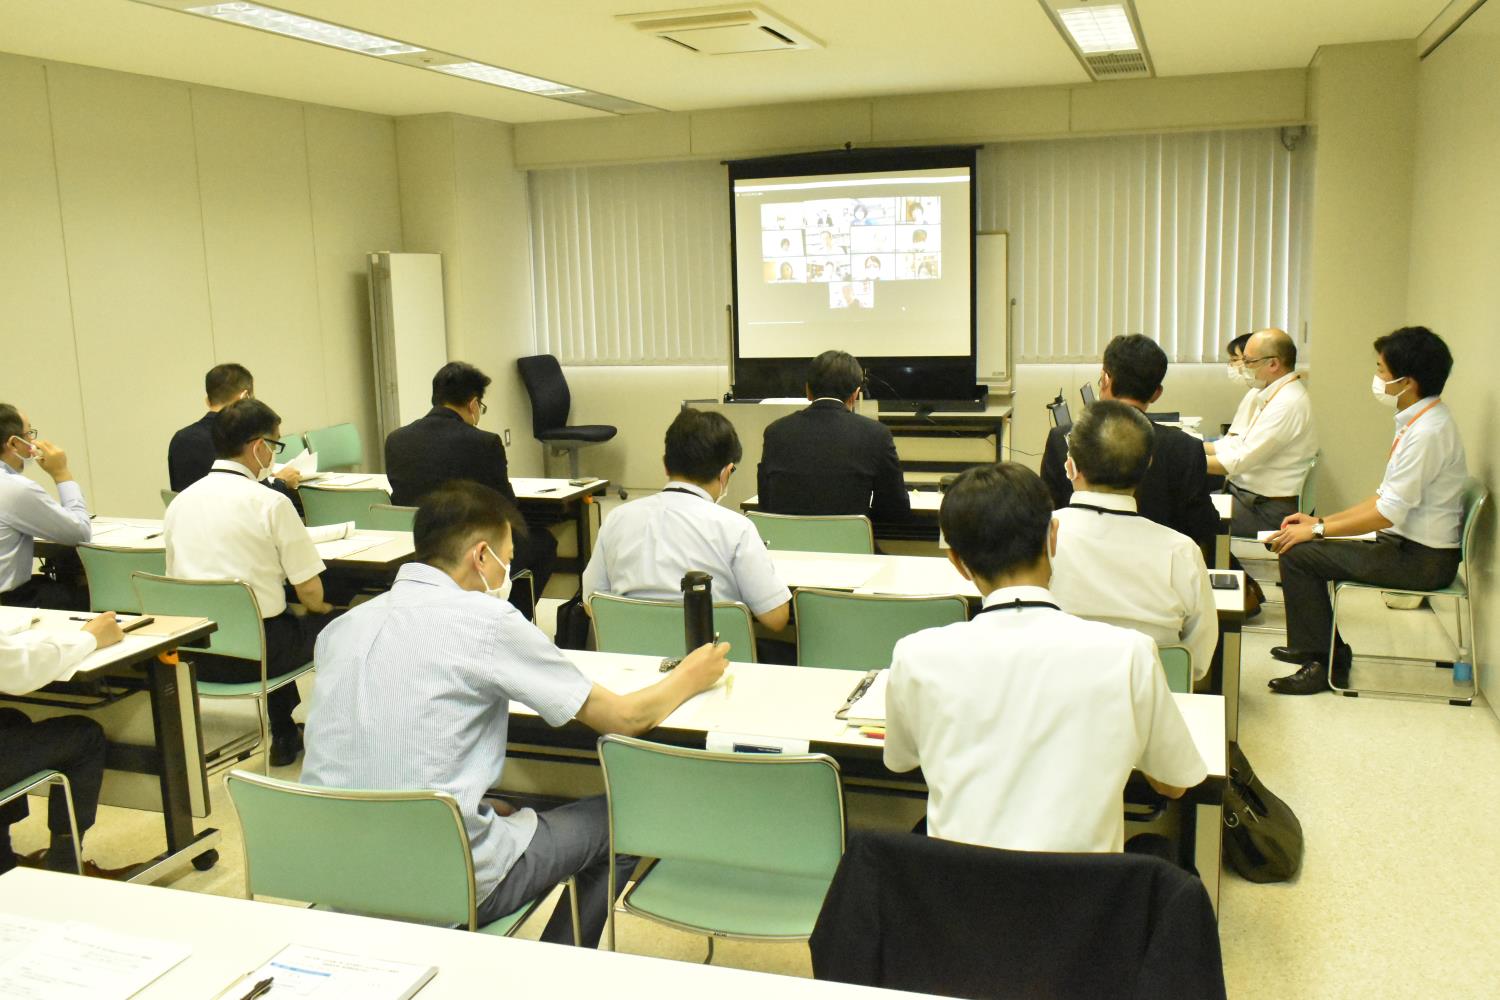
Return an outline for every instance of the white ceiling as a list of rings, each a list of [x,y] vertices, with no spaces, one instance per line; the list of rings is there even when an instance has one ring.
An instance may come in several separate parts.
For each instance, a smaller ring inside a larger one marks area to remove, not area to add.
[[[706,57],[641,34],[614,15],[689,5],[689,0],[267,0],[269,5],[672,111],[875,95],[966,90],[1082,82],[1087,78],[1036,0],[768,0],[765,4],[826,44],[822,50]],[[124,0],[0,0],[0,51],[394,115],[452,111],[513,123],[596,116],[586,109]],[[1415,37],[1446,4],[1446,0],[1136,0],[1142,28],[1159,76],[1306,66],[1319,45]]]

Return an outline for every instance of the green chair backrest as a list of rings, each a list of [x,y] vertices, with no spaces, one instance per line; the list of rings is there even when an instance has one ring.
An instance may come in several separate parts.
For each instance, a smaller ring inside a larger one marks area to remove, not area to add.
[[[598,750],[608,798],[613,852],[653,858],[714,864],[773,873],[832,879],[844,847],[844,806],[838,763],[824,755],[770,755],[723,753],[666,746],[612,734],[599,739]]]
[[[372,530],[413,531],[417,507],[395,506],[388,503],[376,503],[371,505],[362,518],[355,518],[358,528]]]
[[[87,578],[91,611],[112,611],[138,613],[140,609],[139,598],[133,585],[132,576],[136,571],[159,575],[165,575],[165,550],[143,550],[86,544],[76,547]]]
[[[391,499],[389,493],[378,488],[336,489],[306,485],[299,489],[298,494],[302,501],[306,522],[310,526],[315,526],[354,521],[358,528],[373,528],[373,524],[368,523],[371,506],[378,504],[388,505]]]
[[[208,637],[208,645],[181,648],[250,660],[264,664],[264,631],[258,603],[251,588],[243,582],[230,580],[185,580],[138,572],[131,574],[143,613],[212,619],[218,628]]]
[[[752,510],[746,514],[754,524],[767,547],[774,550],[863,554],[873,554],[874,550],[871,522],[863,515],[812,516],[775,515]]]
[[[1157,648],[1167,678],[1169,689],[1176,693],[1191,693],[1193,674],[1192,653],[1187,647],[1179,645],[1164,645]]]
[[[906,597],[855,594],[805,588],[794,593],[794,608],[797,625],[798,663],[803,666],[866,670],[890,667],[893,648],[900,639],[921,630],[968,620],[968,604],[962,596]]]
[[[1297,509],[1301,512],[1314,514],[1316,505],[1316,472],[1322,452],[1318,450],[1310,460],[1299,492]]]
[[[280,439],[283,447],[274,460],[278,463],[284,463],[289,461],[308,450],[303,434],[299,433],[284,434]]]
[[[355,913],[474,928],[476,906],[471,851],[456,799],[445,793],[429,791],[371,791],[327,789],[235,771],[230,772],[226,783],[240,818],[245,851],[247,894],[300,900]]]
[[[1471,477],[1466,481],[1463,494],[1464,518],[1461,533],[1461,558],[1466,567],[1467,579],[1472,580],[1474,572],[1473,568],[1468,567],[1472,537],[1489,495],[1483,484],[1477,478]]]
[[[164,508],[170,505],[177,495],[177,492],[167,488],[162,488],[160,491],[160,496]]]
[[[318,468],[322,471],[359,466],[363,461],[363,450],[358,429],[350,422],[306,432],[307,448],[318,455]]]
[[[597,647],[599,651],[681,657],[684,653],[685,637],[682,602],[639,600],[595,592],[589,601],[595,629]],[[755,646],[749,610],[745,605],[735,602],[715,603],[714,610],[714,626],[721,640],[731,644],[729,659],[735,662],[755,662]]]

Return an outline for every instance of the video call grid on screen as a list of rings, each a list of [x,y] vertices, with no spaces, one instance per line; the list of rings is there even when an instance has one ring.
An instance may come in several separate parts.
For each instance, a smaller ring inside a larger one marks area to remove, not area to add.
[[[740,357],[802,356],[818,344],[841,347],[862,356],[962,356],[971,353],[972,247],[971,170],[961,167],[734,180],[734,196]]]

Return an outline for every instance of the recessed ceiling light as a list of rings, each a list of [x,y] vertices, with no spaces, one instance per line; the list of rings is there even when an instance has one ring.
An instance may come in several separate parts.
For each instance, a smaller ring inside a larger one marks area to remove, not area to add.
[[[470,61],[430,66],[436,71],[472,80],[539,95],[548,96],[571,95],[585,93],[581,89],[478,62]]]
[[[1136,50],[1138,45],[1127,10],[1120,4],[1059,8],[1058,14],[1067,30],[1081,51],[1088,53],[1128,51]]]
[[[226,2],[184,8],[187,12],[373,56],[382,56],[417,53],[425,50],[420,47],[276,9],[245,2]]]

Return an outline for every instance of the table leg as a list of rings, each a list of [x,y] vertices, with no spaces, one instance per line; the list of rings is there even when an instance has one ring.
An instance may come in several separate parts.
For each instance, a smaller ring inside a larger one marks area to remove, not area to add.
[[[1226,740],[1231,743],[1237,742],[1238,713],[1241,677],[1241,657],[1242,635],[1240,622],[1236,621],[1226,625],[1221,635],[1222,665],[1222,693],[1224,697],[1226,715],[1225,724]]]

